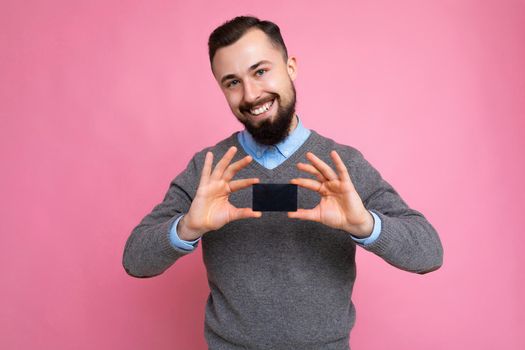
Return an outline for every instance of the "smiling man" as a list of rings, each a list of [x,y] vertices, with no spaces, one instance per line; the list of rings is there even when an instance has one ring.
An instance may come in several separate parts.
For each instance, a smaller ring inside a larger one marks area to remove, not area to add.
[[[443,250],[437,233],[421,213],[408,207],[399,195],[363,157],[357,149],[336,142],[304,127],[295,110],[296,94],[293,82],[297,74],[296,57],[289,57],[277,24],[252,17],[236,17],[214,30],[209,39],[209,55],[212,71],[234,115],[246,127],[214,145],[196,153],[184,171],[173,179],[163,200],[133,229],[124,249],[123,264],[127,274],[136,277],[152,277],[162,273],[180,258],[193,252],[201,241],[210,290],[205,312],[205,337],[210,349],[349,349],[349,334],[355,322],[355,311],[351,296],[356,274],[355,253],[357,246],[376,254],[395,267],[408,271],[422,274],[438,269],[442,263]],[[249,187],[258,183],[298,185],[297,212],[255,211],[251,208],[252,194]]]
[[[282,141],[288,134],[290,130],[294,130],[297,124],[295,113],[296,92],[293,83],[296,73],[296,64],[294,56],[288,59],[283,44],[283,48],[271,41],[266,33],[256,27],[248,30],[239,40],[227,47],[216,47],[221,44],[222,32],[221,28],[210,37],[210,58],[213,72],[224,94],[233,113],[258,143],[265,145],[275,145]]]

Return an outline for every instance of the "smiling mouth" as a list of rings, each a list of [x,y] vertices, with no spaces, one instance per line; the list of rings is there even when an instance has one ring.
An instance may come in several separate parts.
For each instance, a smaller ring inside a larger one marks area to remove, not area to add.
[[[249,110],[248,110],[251,115],[256,116],[260,116],[264,115],[270,110],[273,105],[275,101],[275,99],[272,99],[272,100],[265,103],[261,105],[256,106],[256,107]]]

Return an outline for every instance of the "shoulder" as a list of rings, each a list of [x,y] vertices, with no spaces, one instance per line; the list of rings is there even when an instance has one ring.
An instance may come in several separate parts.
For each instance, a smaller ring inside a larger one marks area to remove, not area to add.
[[[345,163],[349,163],[359,162],[364,159],[363,154],[356,147],[338,142],[328,137],[324,136],[320,134],[314,130],[311,130],[314,141],[314,145],[315,151],[312,152],[316,151],[320,154],[315,154],[323,159],[329,159],[331,155],[329,155],[332,150],[336,151]]]
[[[211,151],[214,156],[213,161],[214,165],[232,145],[235,145],[236,136],[237,132],[233,134],[212,146],[206,147],[196,152],[188,162],[185,169],[176,176],[172,181],[172,183],[177,184],[177,187],[184,188],[188,194],[189,193],[192,198],[196,191],[197,186],[204,163],[206,152]]]
[[[207,152],[212,152],[214,157],[213,158],[213,162],[214,164],[221,159],[224,154],[231,146],[236,146],[238,149],[237,153],[234,158],[234,162],[239,156],[239,150],[240,146],[237,141],[237,136],[238,132],[234,132],[229,136],[224,139],[219,141],[214,145],[206,147],[196,152],[192,158],[192,162],[196,163],[197,168],[201,168],[203,166],[205,157]]]
[[[332,139],[320,135],[316,133],[318,136],[318,146],[311,151],[328,164],[333,166],[333,162],[330,156],[330,151],[335,150],[342,160],[346,167],[351,177],[352,181],[358,192],[363,198],[367,198],[373,191],[384,184],[380,173],[364,156],[356,147],[337,142]]]

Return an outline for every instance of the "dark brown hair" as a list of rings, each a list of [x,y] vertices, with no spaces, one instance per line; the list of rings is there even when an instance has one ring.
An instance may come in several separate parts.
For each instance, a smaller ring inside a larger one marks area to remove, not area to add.
[[[255,17],[251,16],[239,16],[224,23],[213,31],[210,36],[208,41],[208,45],[210,64],[211,65],[216,52],[220,48],[231,45],[241,38],[249,29],[256,28],[262,30],[268,37],[274,46],[281,50],[284,60],[287,61],[288,57],[287,49],[282,37],[278,26],[274,23],[270,21],[262,21]]]

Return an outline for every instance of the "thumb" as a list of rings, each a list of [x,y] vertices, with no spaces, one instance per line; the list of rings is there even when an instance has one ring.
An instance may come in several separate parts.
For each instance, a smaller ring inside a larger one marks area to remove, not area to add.
[[[230,215],[230,217],[231,221],[248,218],[258,218],[262,216],[262,212],[258,211],[254,211],[250,208],[235,208],[235,207],[231,210]]]

